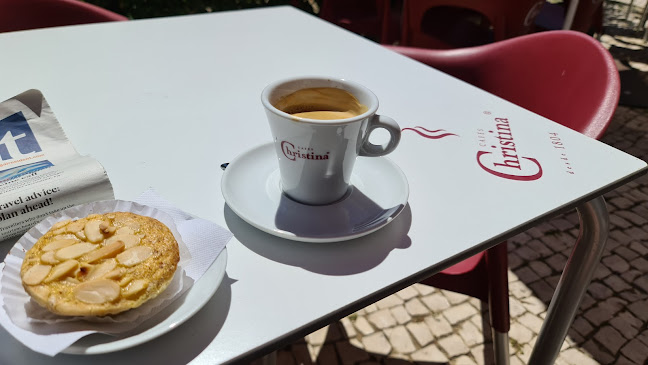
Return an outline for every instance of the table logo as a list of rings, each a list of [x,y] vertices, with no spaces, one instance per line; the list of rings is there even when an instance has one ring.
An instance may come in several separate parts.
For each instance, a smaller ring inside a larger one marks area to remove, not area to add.
[[[539,179],[543,174],[542,167],[536,158],[519,156],[509,122],[507,118],[495,118],[495,129],[487,132],[479,128],[478,133],[479,144],[482,149],[476,153],[477,164],[485,171],[495,176],[502,178],[519,181],[531,181]]]
[[[329,151],[324,154],[315,154],[312,147],[295,147],[295,145],[287,141],[281,141],[281,149],[285,157],[290,160],[294,161],[298,159],[313,160],[329,160]]]

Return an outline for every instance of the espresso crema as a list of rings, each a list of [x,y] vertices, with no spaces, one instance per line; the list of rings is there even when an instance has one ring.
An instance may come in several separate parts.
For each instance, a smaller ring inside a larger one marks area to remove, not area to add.
[[[273,105],[278,109],[299,118],[326,120],[337,120],[351,118],[365,113],[368,109],[365,105],[361,104],[354,95],[345,90],[334,88],[323,87],[321,88],[312,88],[302,89],[282,97]]]

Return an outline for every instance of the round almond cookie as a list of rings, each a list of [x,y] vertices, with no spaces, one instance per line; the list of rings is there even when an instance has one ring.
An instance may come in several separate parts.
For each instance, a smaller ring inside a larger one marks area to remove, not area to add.
[[[27,251],[21,267],[22,284],[28,294],[39,304],[54,313],[65,316],[102,316],[119,313],[139,306],[158,295],[167,288],[175,273],[180,257],[178,243],[167,226],[153,218],[126,212],[114,212],[103,214],[93,214],[81,219],[58,222]]]

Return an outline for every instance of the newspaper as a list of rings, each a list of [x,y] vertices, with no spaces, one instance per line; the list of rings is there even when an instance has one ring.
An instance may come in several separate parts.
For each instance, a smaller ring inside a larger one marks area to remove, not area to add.
[[[0,104],[0,241],[22,234],[52,213],[77,205],[94,201],[114,199],[112,186],[103,167],[91,157],[79,155],[65,135],[50,107],[39,90],[29,90]]]

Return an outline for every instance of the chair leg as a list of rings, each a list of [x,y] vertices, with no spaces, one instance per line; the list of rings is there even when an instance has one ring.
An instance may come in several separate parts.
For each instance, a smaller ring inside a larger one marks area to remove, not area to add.
[[[493,328],[492,327],[493,344],[495,365],[509,365],[510,361],[509,350],[509,337],[508,332],[500,332]]]

